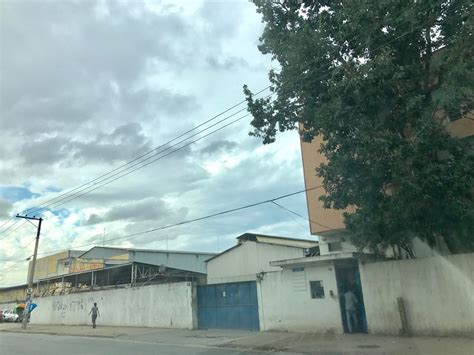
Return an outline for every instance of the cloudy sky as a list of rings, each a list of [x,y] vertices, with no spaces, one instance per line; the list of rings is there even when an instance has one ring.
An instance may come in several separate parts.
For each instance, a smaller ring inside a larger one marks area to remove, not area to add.
[[[34,207],[111,170],[193,128],[244,99],[241,86],[246,83],[255,91],[268,86],[267,71],[279,65],[257,51],[257,45],[263,26],[253,4],[243,1],[128,2],[84,1],[1,1],[0,20],[0,142],[0,225],[5,224],[0,230],[0,287],[26,281],[26,261],[16,262],[32,254],[35,229],[33,225],[9,218],[18,212]],[[264,147],[259,139],[248,136],[250,117],[234,124],[120,179],[71,201],[57,201],[44,211],[40,253],[92,243],[102,244],[102,239],[110,239],[190,219],[293,192],[304,188],[298,137],[295,131],[281,135],[276,143]],[[248,231],[311,239],[306,221],[293,216],[273,205],[264,205],[224,216],[105,244],[146,248],[192,250],[217,252],[233,245],[237,236]],[[303,194],[278,202],[306,216],[306,201]],[[221,126],[245,114],[246,110],[215,127]],[[231,114],[246,107],[242,105],[226,113]],[[175,149],[166,144],[166,154]],[[193,137],[199,138],[213,129]]]

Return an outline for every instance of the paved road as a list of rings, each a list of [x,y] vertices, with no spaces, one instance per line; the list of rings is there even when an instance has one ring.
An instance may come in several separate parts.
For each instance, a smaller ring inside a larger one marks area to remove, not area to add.
[[[255,332],[228,330],[197,330],[121,327],[100,327],[94,330],[91,326],[30,325],[26,333],[16,324],[2,323],[0,327],[0,355],[13,354],[26,354],[53,355],[60,354],[75,355],[84,354],[99,355],[182,354],[259,354],[264,355],[274,352],[282,354],[353,355],[425,355],[473,355],[474,338],[455,338],[389,337],[362,335],[348,335],[305,333],[265,332]]]
[[[233,349],[227,349],[198,345],[153,343],[141,341],[107,338],[67,336],[59,336],[40,334],[0,333],[0,354],[20,354],[51,355],[57,354],[80,355],[137,355],[158,354],[162,355],[171,354],[208,354],[212,355],[231,354],[263,354],[266,352],[252,352]]]

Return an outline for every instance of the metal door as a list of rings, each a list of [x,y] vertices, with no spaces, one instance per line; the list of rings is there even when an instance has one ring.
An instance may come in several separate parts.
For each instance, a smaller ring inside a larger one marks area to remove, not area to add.
[[[197,286],[197,293],[198,315],[198,327],[201,329],[241,329],[259,331],[259,323],[257,293],[256,282],[245,282],[231,283]]]

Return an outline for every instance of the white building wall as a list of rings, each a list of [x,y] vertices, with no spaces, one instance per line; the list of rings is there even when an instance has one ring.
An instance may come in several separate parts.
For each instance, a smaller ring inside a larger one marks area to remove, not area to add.
[[[91,319],[88,314],[94,302],[98,304],[100,315],[97,321],[97,325],[116,326],[133,326],[193,329],[197,323],[193,309],[195,301],[195,294],[192,283],[186,282],[169,284],[144,286],[140,287],[82,293],[75,293],[66,295],[37,298],[33,300],[38,306],[32,313],[31,324],[91,325]]]
[[[292,268],[265,274],[262,281],[257,283],[257,287],[259,306],[260,328],[264,330],[328,333],[343,333],[334,266],[330,263],[325,263],[319,266],[304,267],[304,271],[294,272]],[[323,281],[325,297],[312,300],[309,281]]]
[[[352,244],[346,235],[326,235],[318,237],[319,241],[320,255],[322,256],[336,253],[345,252],[358,252],[357,248]],[[333,252],[329,250],[329,243],[337,243],[340,242],[343,250],[339,251]]]
[[[415,335],[473,336],[474,329],[474,253],[444,256],[439,256],[416,259],[360,264],[361,279],[365,305],[370,333],[398,335],[401,328],[401,323],[397,303],[397,297],[403,297],[410,331]]]
[[[270,261],[303,257],[304,255],[304,249],[300,248],[291,247],[246,241],[239,246],[211,260],[207,263],[207,284],[247,281],[251,281],[256,279],[256,274],[263,271],[265,272],[276,271],[280,269],[279,267],[273,267],[269,265]]]

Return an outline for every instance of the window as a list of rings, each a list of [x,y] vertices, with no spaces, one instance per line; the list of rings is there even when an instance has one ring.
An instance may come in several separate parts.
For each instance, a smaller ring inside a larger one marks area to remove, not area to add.
[[[342,242],[335,242],[333,243],[328,243],[329,252],[342,251]]]
[[[325,296],[324,292],[323,281],[310,281],[310,286],[311,298],[313,299],[320,298],[324,298]]]

